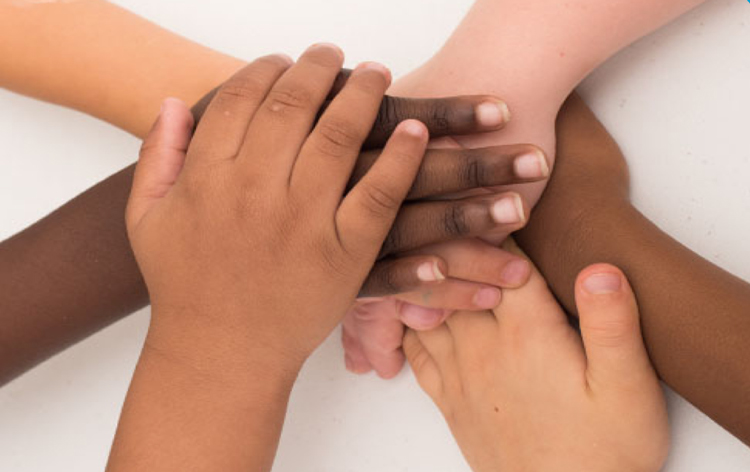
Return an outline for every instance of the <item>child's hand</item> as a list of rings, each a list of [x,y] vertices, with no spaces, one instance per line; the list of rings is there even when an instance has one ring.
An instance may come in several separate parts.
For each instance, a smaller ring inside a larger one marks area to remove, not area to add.
[[[405,121],[396,130],[377,162],[344,197],[360,148],[370,130],[390,79],[387,70],[373,63],[358,68],[312,130],[316,117],[341,67],[344,55],[336,48],[320,44],[309,49],[294,66],[280,55],[260,58],[227,83],[209,107],[186,155],[178,150],[184,149],[193,120],[185,105],[169,101],[143,147],[127,212],[128,233],[152,299],[153,319],[148,341],[162,349],[181,348],[187,353],[200,338],[221,339],[221,353],[236,351],[239,362],[247,362],[248,348],[295,369],[332,330],[355,299],[417,174],[428,139],[427,129],[418,121]]]
[[[516,471],[603,472],[658,471],[665,461],[669,441],[667,416],[663,394],[643,344],[635,298],[623,274],[610,265],[594,265],[579,274],[576,292],[583,341],[572,328],[539,273],[535,270],[528,284],[519,289],[506,291],[499,307],[493,312],[456,313],[437,329],[423,332],[408,331],[404,345],[405,352],[420,384],[441,410],[465,456],[475,472]]]

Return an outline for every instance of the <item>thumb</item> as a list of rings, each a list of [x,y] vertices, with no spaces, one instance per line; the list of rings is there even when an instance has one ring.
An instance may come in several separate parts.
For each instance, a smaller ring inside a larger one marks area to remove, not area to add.
[[[176,181],[183,167],[191,138],[194,124],[193,116],[187,106],[179,99],[169,98],[163,102],[160,113],[151,130],[144,140],[136,167],[126,213],[127,228],[135,227],[156,202],[167,194]]]
[[[579,315],[581,332],[587,359],[587,378],[590,386],[631,384],[646,378],[655,378],[655,374],[648,357],[641,332],[638,308],[634,294],[624,274],[614,266],[603,264],[596,264],[585,269],[579,274],[576,286],[576,299]]]

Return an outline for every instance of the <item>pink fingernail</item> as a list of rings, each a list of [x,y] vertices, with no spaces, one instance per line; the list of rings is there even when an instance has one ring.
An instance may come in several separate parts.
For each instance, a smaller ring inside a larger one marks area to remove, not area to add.
[[[484,309],[490,309],[494,308],[498,306],[500,302],[501,294],[500,290],[496,288],[481,288],[475,295],[473,301],[477,308]]]
[[[511,116],[507,104],[501,101],[493,101],[491,102],[484,102],[478,105],[475,109],[475,113],[477,122],[484,127],[489,128],[496,128],[510,121]]]
[[[445,276],[441,271],[437,263],[435,262],[427,262],[420,265],[417,270],[417,275],[419,279],[424,282],[432,282],[445,280]]]
[[[619,274],[611,273],[600,273],[591,275],[585,280],[582,285],[587,292],[593,295],[600,295],[616,293],[620,291],[622,287],[622,278]]]
[[[528,179],[537,178],[541,178],[549,176],[550,172],[549,166],[545,157],[541,152],[533,152],[531,153],[524,154],[514,159],[514,173],[519,177]]]
[[[500,224],[514,224],[519,223],[525,220],[525,215],[521,198],[518,194],[511,194],[497,201],[492,205],[491,212],[494,220]]]

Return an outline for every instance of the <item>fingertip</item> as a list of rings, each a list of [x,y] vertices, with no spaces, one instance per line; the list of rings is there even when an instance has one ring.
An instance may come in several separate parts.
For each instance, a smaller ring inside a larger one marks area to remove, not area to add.
[[[392,81],[392,74],[389,68],[382,64],[377,62],[368,61],[361,63],[354,69],[353,73],[359,73],[363,71],[373,71],[383,76],[385,80],[387,85],[390,85]]]
[[[523,286],[530,279],[532,271],[531,264],[526,259],[518,258],[507,263],[505,267],[502,270],[500,277],[503,286],[507,288],[517,288]]]
[[[419,120],[411,119],[407,119],[400,123],[396,129],[396,132],[401,133],[420,140],[426,144],[429,140],[429,132],[427,126]]]
[[[502,299],[502,291],[495,287],[485,287],[478,289],[473,298],[473,303],[478,310],[487,310],[496,308],[500,303]]]
[[[433,329],[442,324],[446,317],[447,313],[445,310],[425,307],[404,302],[398,304],[398,315],[400,320],[408,327],[416,331],[424,331]]]

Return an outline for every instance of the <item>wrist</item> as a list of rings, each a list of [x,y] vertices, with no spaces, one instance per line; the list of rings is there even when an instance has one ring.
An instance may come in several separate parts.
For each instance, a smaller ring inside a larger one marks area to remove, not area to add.
[[[179,310],[153,308],[151,321],[144,345],[143,353],[181,366],[205,378],[223,382],[229,381],[237,383],[262,381],[277,389],[291,388],[306,359],[303,355],[285,348],[283,343],[270,342],[263,329],[252,330],[245,327],[241,328],[217,321],[217,317],[205,313],[197,314]],[[226,313],[221,313],[222,318],[226,318]]]

